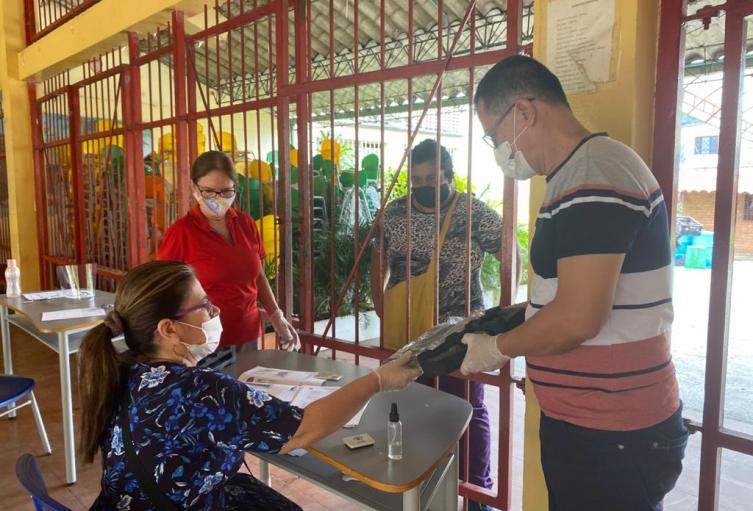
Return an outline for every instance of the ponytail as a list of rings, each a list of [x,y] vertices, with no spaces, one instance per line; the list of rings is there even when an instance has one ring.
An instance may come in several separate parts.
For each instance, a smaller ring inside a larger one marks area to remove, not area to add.
[[[120,387],[123,380],[121,373],[121,363],[112,342],[112,331],[104,324],[100,324],[87,333],[83,341],[79,355],[80,371],[80,386],[82,413],[81,432],[79,450],[84,462],[88,464],[92,462],[99,448],[111,417],[116,400],[121,393]]]
[[[84,338],[79,354],[82,416],[79,450],[84,463],[91,463],[100,447],[119,399],[123,396],[129,367],[135,362],[135,357],[152,354],[155,350],[154,331],[160,319],[175,317],[196,279],[193,270],[185,264],[174,261],[152,261],[136,267],[129,271],[118,287],[113,308],[106,316],[103,323],[90,330]],[[114,348],[112,339],[124,335],[125,342],[129,349],[128,353],[118,354]]]

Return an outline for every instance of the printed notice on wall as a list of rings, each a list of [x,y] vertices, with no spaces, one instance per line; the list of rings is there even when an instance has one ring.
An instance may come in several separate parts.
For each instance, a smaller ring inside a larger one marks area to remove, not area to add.
[[[609,81],[612,47],[612,35],[614,23],[614,0],[557,0],[549,4],[547,26],[547,65],[558,77],[567,93],[573,93],[593,90],[597,82]]]

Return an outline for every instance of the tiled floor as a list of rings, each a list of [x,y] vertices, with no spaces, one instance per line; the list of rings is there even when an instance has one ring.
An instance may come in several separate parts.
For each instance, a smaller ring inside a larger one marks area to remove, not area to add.
[[[53,449],[52,456],[44,456],[30,408],[21,409],[15,420],[0,419],[0,510],[33,510],[30,500],[22,490],[15,477],[14,464],[21,453],[30,452],[36,455],[52,496],[75,511],[87,509],[99,491],[100,464],[96,463],[79,467],[78,482],[71,486],[65,485],[58,365],[57,355],[23,333],[14,330],[12,334],[14,368],[16,373],[34,377],[38,383],[35,391]],[[753,458],[725,451],[722,460],[722,474],[720,511],[748,510],[753,499]],[[274,487],[299,504],[307,511],[354,510],[358,507],[316,486],[273,467],[272,472]],[[670,511],[689,511],[697,509],[697,496],[700,435],[693,435],[686,456],[685,469],[676,488],[665,500],[665,510]],[[520,392],[515,392],[514,430],[512,461],[512,510],[519,511],[521,507],[523,398]],[[487,401],[493,425],[498,421],[498,389],[487,386]],[[492,473],[497,474],[496,444],[492,449]],[[74,386],[74,415],[80,412],[77,393]],[[255,473],[257,465],[253,457],[248,456],[249,465]],[[338,360],[348,360],[346,355],[338,352]],[[368,365],[371,360],[362,358],[360,363]],[[493,426],[492,438],[496,438],[496,426]]]

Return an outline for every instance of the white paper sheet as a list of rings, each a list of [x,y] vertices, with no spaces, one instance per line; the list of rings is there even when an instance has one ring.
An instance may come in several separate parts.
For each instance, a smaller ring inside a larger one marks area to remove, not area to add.
[[[304,385],[321,386],[326,381],[315,377],[316,372],[290,370],[257,366],[241,374],[238,380],[248,383],[280,384],[287,385]]]
[[[301,408],[304,408],[314,401],[329,395],[339,389],[339,387],[317,387],[304,385],[304,386],[299,387],[295,397],[290,403]],[[347,428],[356,427],[359,423],[367,405],[365,405],[343,426]]]
[[[245,383],[300,408],[305,408],[309,404],[338,390],[341,387],[324,387],[325,380],[316,377],[316,372],[290,370],[258,366],[242,373],[237,379]],[[343,427],[350,428],[358,425],[365,410],[365,406]]]
[[[99,307],[90,307],[88,308],[81,308],[44,312],[42,315],[42,321],[54,321],[78,318],[101,317],[106,315],[105,311]]]
[[[594,90],[596,82],[605,82],[610,80],[615,0],[558,0],[549,3],[547,18],[547,65],[560,80],[566,93],[574,93]]]
[[[291,403],[293,405],[302,408],[304,408],[312,402],[327,396],[336,391],[340,387],[317,387],[305,385],[299,387],[298,391]]]
[[[23,293],[23,298],[27,300],[34,301],[49,300],[59,298],[73,298],[74,296],[73,291],[65,289],[66,290],[57,290],[40,292],[28,293]]]

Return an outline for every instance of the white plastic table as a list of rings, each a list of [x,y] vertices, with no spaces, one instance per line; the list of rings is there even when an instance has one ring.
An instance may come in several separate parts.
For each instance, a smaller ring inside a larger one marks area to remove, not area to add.
[[[66,482],[72,484],[76,482],[75,439],[73,420],[72,391],[70,368],[70,355],[78,351],[85,333],[101,322],[103,318],[78,318],[56,321],[42,321],[42,313],[51,311],[109,305],[114,303],[114,294],[96,290],[94,298],[83,299],[60,298],[30,302],[22,298],[10,298],[0,294],[0,328],[5,374],[13,374],[10,334],[10,324],[14,325],[32,336],[57,353],[59,358],[62,411],[66,473]]]

